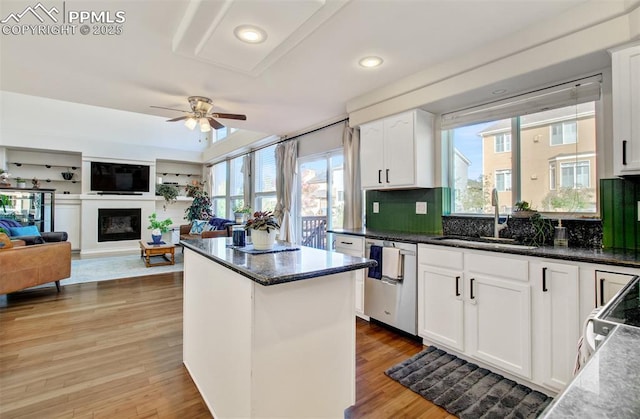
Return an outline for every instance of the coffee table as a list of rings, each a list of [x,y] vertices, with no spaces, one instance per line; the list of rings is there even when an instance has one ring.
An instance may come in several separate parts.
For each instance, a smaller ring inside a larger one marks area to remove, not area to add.
[[[140,240],[141,257],[145,257],[145,263],[146,267],[169,265],[175,265],[175,245],[170,243],[160,244],[157,245],[153,244],[148,244],[148,241]],[[151,263],[150,258],[153,256],[162,256],[164,260],[160,262]],[[166,255],[170,254],[172,256],[170,258]]]

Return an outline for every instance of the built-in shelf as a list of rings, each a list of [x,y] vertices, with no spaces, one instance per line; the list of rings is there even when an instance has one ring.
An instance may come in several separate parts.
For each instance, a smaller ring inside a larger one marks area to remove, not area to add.
[[[13,162],[9,162],[9,164],[14,165],[17,167],[26,166],[32,166],[50,168],[62,168],[74,170],[74,171],[79,169],[79,167],[63,165],[52,165],[48,164],[30,163]]]
[[[161,172],[156,172],[156,175],[166,176],[170,175],[181,176],[185,176],[189,177],[193,176],[196,177],[200,177],[200,174],[190,173],[181,173]]]

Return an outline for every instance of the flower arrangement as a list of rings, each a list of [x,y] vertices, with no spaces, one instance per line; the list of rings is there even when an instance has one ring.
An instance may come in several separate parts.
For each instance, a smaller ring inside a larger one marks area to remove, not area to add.
[[[245,230],[251,229],[256,230],[264,230],[268,233],[272,230],[278,230],[280,226],[273,212],[271,211],[262,212],[257,210],[253,215],[246,223],[244,227]]]
[[[169,231],[169,228],[173,223],[171,219],[159,220],[158,221],[156,213],[152,213],[149,217],[149,224],[148,229],[153,230],[157,230],[161,233],[165,233]]]

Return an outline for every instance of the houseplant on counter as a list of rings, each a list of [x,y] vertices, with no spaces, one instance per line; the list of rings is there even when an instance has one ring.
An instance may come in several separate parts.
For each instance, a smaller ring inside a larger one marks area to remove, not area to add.
[[[162,234],[168,232],[170,227],[173,223],[171,219],[159,220],[158,221],[156,213],[152,213],[149,217],[149,223],[148,229],[152,230],[151,233],[152,239],[154,244],[161,244]]]
[[[253,215],[246,223],[244,227],[247,230],[251,229],[251,236],[254,248],[257,250],[268,250],[272,248],[275,242],[275,239],[280,227],[275,215],[270,211],[265,212],[257,211]]]
[[[236,224],[243,224],[251,214],[251,210],[250,206],[246,205],[239,205],[233,208],[233,210]]]

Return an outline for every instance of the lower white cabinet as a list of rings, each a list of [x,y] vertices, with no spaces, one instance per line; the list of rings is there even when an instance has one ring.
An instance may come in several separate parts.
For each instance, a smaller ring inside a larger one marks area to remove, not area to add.
[[[634,278],[634,275],[607,271],[608,270],[595,270],[596,290],[596,306],[598,307],[603,306],[610,300],[628,283]]]
[[[80,200],[65,200],[57,199],[57,202],[55,206],[55,231],[63,231],[68,233],[68,240],[71,244],[72,250],[80,250],[81,246],[80,240],[81,210]]]
[[[581,333],[581,329],[579,317],[579,270],[577,265],[573,264],[556,263],[548,259],[532,258],[530,262],[530,276],[533,294],[534,342],[534,361],[536,365],[536,380],[546,387],[561,391],[573,377],[573,372],[577,350],[576,346]]]
[[[347,235],[335,234],[335,251],[357,257],[365,257],[364,252],[364,239],[361,237]],[[368,320],[368,317],[364,313],[364,296],[365,288],[364,277],[366,270],[361,269],[356,271],[355,288],[355,310],[357,316]]]
[[[426,338],[433,342],[442,344],[460,351],[464,351],[464,322],[463,277],[461,271],[456,271],[420,264],[418,276],[418,334],[422,337]]]

